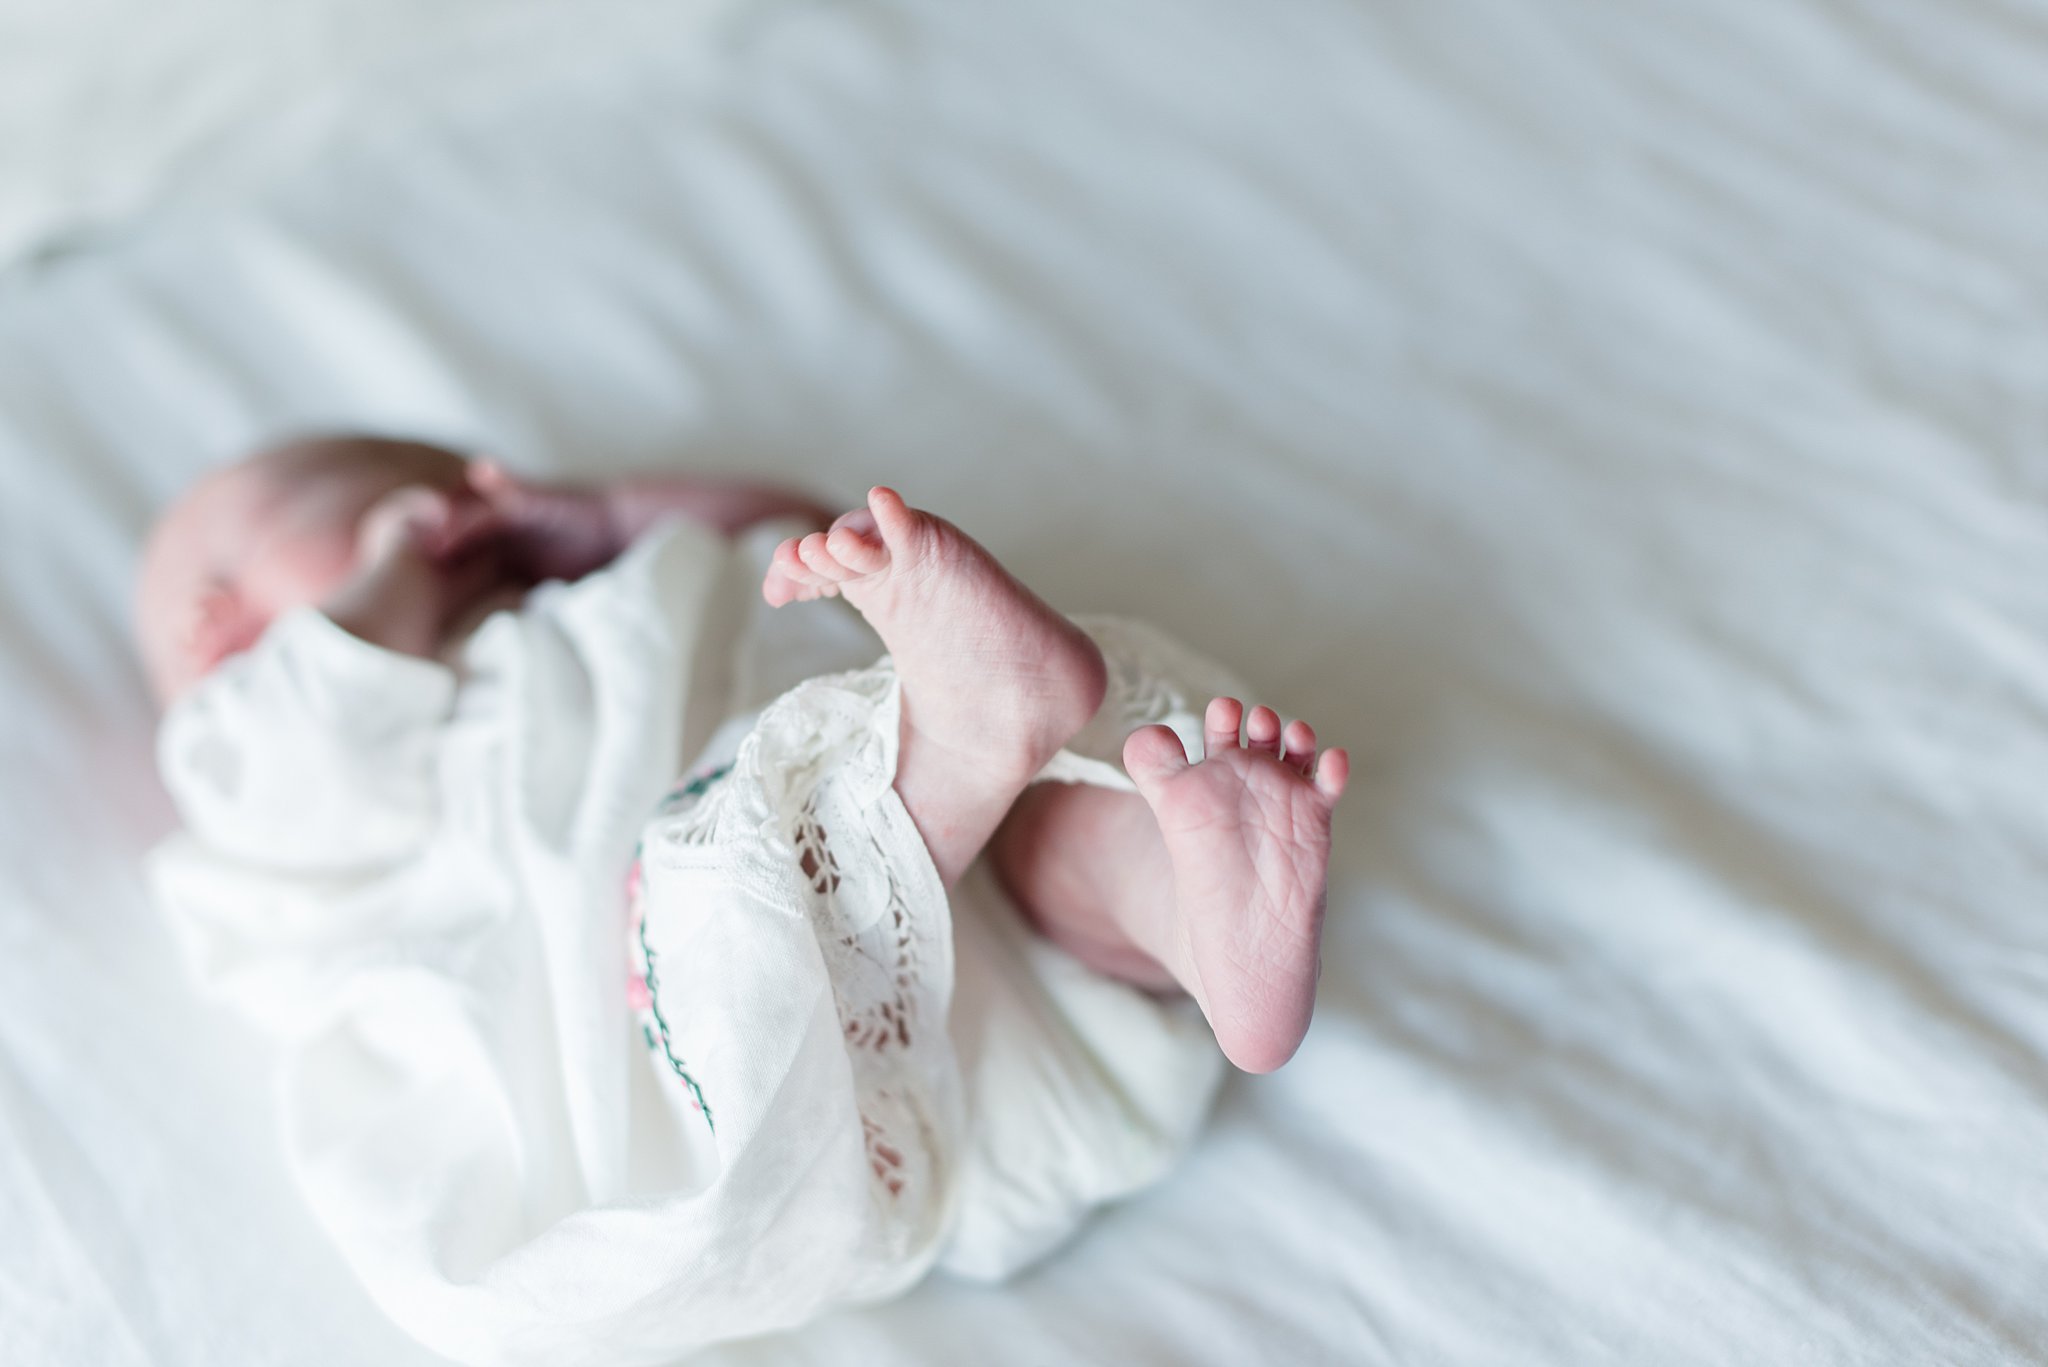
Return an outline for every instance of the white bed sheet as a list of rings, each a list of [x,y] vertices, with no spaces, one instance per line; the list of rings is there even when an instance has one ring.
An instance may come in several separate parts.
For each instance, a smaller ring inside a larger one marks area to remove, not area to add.
[[[125,644],[126,583],[150,512],[201,469],[283,428],[342,424],[438,434],[550,470],[743,463],[852,494],[883,478],[972,527],[1059,604],[1141,613],[1227,658],[1361,761],[1342,820],[1318,1023],[1295,1064],[1229,1087],[1210,1136],[1172,1184],[1107,1216],[1060,1259],[1004,1290],[932,1283],[900,1303],[715,1356],[731,1363],[2044,1363],[2048,1353],[2048,329],[2048,8],[2028,0],[1740,6],[1125,3],[1000,7],[899,3],[745,7],[712,34],[593,46],[564,72],[517,69],[232,187],[143,212],[118,240],[0,281],[0,1358],[17,1365],[425,1362],[377,1316],[293,1200],[270,1132],[260,1046],[193,994],[141,895],[134,858],[170,821],[148,766],[149,711]]]

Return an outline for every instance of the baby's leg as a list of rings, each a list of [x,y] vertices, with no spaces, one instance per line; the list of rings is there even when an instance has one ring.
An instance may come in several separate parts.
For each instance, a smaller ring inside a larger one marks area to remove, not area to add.
[[[1245,713],[1236,699],[1216,698],[1206,711],[1206,759],[1192,765],[1171,729],[1151,725],[1130,736],[1124,758],[1139,794],[1071,784],[1039,784],[1022,797],[994,840],[992,856],[997,873],[1043,933],[1097,970],[1155,990],[1183,987],[1199,1002],[1228,1058],[1248,1071],[1267,1072],[1289,1059],[1306,1032],[1313,1005],[1333,808],[1348,779],[1348,755],[1339,749],[1317,756],[1314,730],[1298,721],[1283,734],[1278,716],[1265,706]]]
[[[997,876],[1037,931],[1098,973],[1156,992],[1179,992],[1182,984],[1164,964],[1170,942],[1173,881],[1170,859],[1156,819],[1140,794],[1082,783],[1049,782],[1032,785],[1014,806],[989,845],[989,858]]]
[[[954,885],[1038,771],[1094,715],[1106,692],[1106,666],[1093,640],[1009,575],[985,549],[948,522],[907,506],[894,491],[879,487],[869,494],[869,506],[840,516],[829,531],[791,539],[779,547],[762,589],[771,605],[838,594],[862,612],[889,648],[900,685],[902,710],[895,787],[947,887]]]

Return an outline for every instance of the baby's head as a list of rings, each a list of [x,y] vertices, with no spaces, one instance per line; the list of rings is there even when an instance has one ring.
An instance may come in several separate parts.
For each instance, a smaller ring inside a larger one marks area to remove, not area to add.
[[[456,453],[426,444],[365,436],[333,436],[299,440],[256,455],[209,475],[177,500],[160,519],[146,544],[137,595],[136,631],[144,663],[159,701],[169,703],[229,656],[252,645],[275,618],[295,607],[321,602],[357,568],[359,531],[366,512],[400,487],[422,485],[454,493],[466,486],[467,461]]]

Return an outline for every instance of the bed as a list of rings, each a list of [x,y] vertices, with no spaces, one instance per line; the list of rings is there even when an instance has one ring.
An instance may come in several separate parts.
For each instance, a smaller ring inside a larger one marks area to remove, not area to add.
[[[445,6],[429,31],[391,5],[307,5],[298,37],[355,54],[320,83],[237,82],[261,49],[208,51],[167,19],[131,30],[130,62],[215,62],[224,95],[170,130],[49,82],[24,95],[0,245],[0,1356],[16,1365],[431,1362],[377,1314],[293,1197],[270,1125],[262,1044],[190,987],[135,867],[171,817],[149,768],[150,710],[125,638],[137,539],[155,508],[202,470],[281,430],[350,425],[468,442],[537,471],[744,465],[848,496],[884,479],[975,530],[1058,605],[1144,615],[1239,666],[1279,706],[1353,749],[1315,1030],[1284,1072],[1229,1083],[1206,1139],[1170,1183],[1101,1217],[1059,1258],[999,1290],[933,1281],[902,1301],[709,1355],[713,1363],[2048,1363],[2048,821],[2048,10],[2027,0],[1647,6],[1119,0],[1112,6],[768,3],[711,8],[609,1]],[[20,158],[64,132],[77,160]]]

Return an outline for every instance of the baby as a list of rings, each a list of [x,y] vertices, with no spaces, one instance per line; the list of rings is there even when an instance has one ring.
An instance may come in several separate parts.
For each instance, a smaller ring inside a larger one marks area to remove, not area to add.
[[[1138,624],[1063,618],[960,529],[882,488],[836,519],[795,492],[751,482],[648,476],[593,487],[529,484],[496,465],[416,443],[352,437],[299,442],[214,474],[167,512],[146,549],[138,613],[142,653],[166,711],[160,761],[187,828],[154,856],[155,885],[202,978],[274,1029],[284,1043],[287,1146],[313,1208],[380,1304],[433,1347],[467,1362],[651,1361],[900,1292],[933,1267],[1000,1278],[1056,1245],[1091,1208],[1155,1180],[1193,1138],[1225,1058],[1251,1072],[1280,1067],[1303,1040],[1313,1003],[1332,815],[1348,759],[1264,706],[1245,709],[1222,671]],[[834,597],[855,608],[889,651],[882,663],[820,673],[817,645],[845,624],[823,607],[792,633],[772,609]]]

